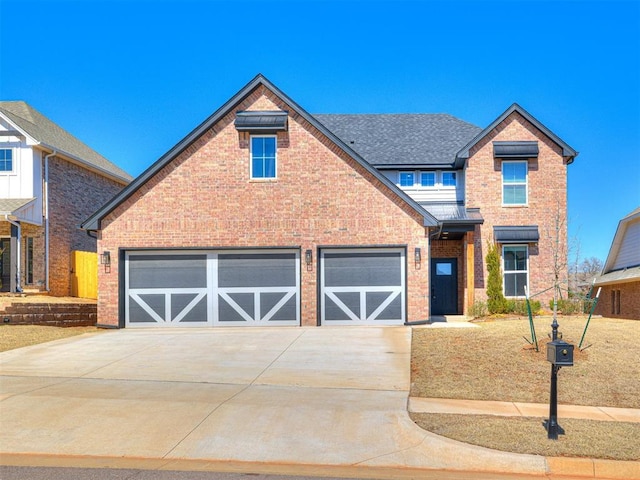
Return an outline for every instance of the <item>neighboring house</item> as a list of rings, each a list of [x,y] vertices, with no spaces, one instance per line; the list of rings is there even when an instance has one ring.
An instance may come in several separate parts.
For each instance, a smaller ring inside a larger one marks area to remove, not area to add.
[[[21,101],[0,101],[0,248],[3,252],[0,258],[0,271],[2,275],[2,292],[32,291],[49,293],[56,296],[65,296],[71,294],[71,254],[72,250],[96,251],[96,239],[79,229],[80,223],[132,180],[130,176],[27,104]]]
[[[599,299],[595,313],[608,317],[640,320],[640,206],[620,221],[601,275],[595,280],[594,289],[601,288]]]
[[[84,222],[83,228],[98,233],[98,253],[111,262],[99,271],[98,325],[116,327],[157,325],[301,325],[399,324],[426,321],[433,315],[464,314],[476,300],[484,300],[487,274],[484,259],[488,242],[499,242],[503,259],[505,294],[510,298],[523,298],[525,284],[533,294],[553,286],[553,244],[566,245],[566,227],[550,238],[558,218],[566,219],[567,167],[578,153],[515,103],[484,130],[448,115],[311,115],[260,74],[128,186]]]

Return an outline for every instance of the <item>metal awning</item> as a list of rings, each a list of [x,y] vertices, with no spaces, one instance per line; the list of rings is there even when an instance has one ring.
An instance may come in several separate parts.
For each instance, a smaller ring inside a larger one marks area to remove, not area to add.
[[[243,131],[265,133],[271,133],[287,130],[287,125],[288,111],[243,111],[236,113],[236,118],[234,125],[238,131]]]
[[[539,233],[537,224],[530,226],[494,226],[493,230],[494,232],[494,240],[499,243],[535,243],[539,241]]]
[[[523,159],[530,158],[537,158],[539,151],[537,141],[524,141],[502,142],[495,141],[497,142],[493,142],[494,152],[494,158],[519,158]]]

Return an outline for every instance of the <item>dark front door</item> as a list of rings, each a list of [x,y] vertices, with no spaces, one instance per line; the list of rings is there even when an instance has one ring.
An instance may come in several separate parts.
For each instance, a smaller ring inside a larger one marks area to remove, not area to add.
[[[458,314],[458,301],[457,262],[457,258],[432,258],[431,265],[431,314],[435,315]]]
[[[0,291],[6,292],[10,291],[11,275],[11,254],[10,250],[11,240],[8,238],[0,238]]]

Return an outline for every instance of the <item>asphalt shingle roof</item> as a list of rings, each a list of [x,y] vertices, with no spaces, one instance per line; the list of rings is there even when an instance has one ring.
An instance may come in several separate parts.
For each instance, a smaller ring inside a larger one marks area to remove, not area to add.
[[[390,168],[402,166],[452,167],[455,161],[456,153],[474,138],[483,129],[447,114],[315,114],[314,117],[371,164],[378,168]]]
[[[61,155],[65,155],[90,167],[96,168],[124,181],[128,182],[133,179],[130,175],[53,122],[25,102],[21,101],[0,101],[0,112],[6,116],[9,120],[37,141],[49,148],[57,150]]]

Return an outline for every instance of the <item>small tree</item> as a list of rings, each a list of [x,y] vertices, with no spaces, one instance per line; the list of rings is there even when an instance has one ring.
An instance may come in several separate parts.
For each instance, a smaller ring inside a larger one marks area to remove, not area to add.
[[[502,274],[500,266],[500,257],[496,243],[489,242],[486,257],[486,261],[488,273],[487,284],[487,306],[489,313],[493,314],[506,312],[507,308],[507,302],[503,293]]]

